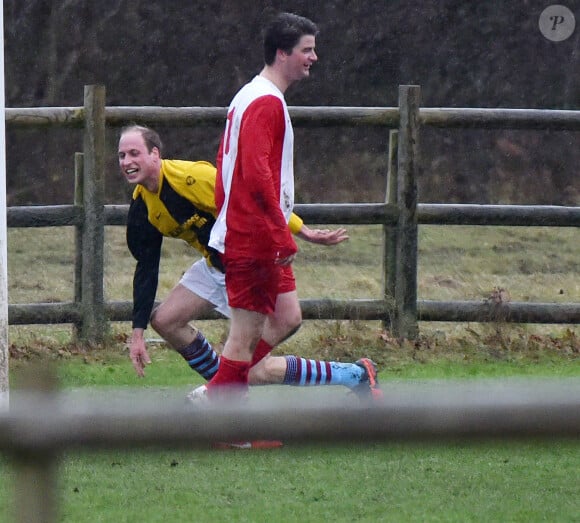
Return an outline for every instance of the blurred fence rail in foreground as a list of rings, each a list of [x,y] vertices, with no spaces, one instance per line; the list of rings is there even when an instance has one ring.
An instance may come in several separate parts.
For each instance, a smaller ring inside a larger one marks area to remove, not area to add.
[[[132,389],[59,393],[45,390],[20,390],[12,393],[9,411],[0,412],[0,450],[10,457],[15,471],[17,521],[58,521],[58,466],[61,454],[69,450],[164,448],[171,446],[201,451],[210,449],[212,442],[263,439],[283,440],[284,445],[349,443],[356,444],[399,442],[407,443],[468,440],[476,443],[491,439],[546,439],[563,438],[577,440],[580,436],[580,379],[571,378],[554,380],[525,379],[429,382],[393,382],[383,385],[384,399],[367,405],[345,400],[343,394],[322,394],[311,389],[277,398],[273,388],[268,388],[268,396],[251,396],[249,402],[239,405],[210,405],[204,407],[185,405],[183,392],[169,391],[155,392]]]

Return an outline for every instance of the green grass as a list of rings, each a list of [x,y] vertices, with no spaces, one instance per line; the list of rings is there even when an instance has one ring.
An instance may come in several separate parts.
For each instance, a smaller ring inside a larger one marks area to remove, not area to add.
[[[282,521],[546,521],[573,521],[577,516],[579,488],[576,481],[579,459],[577,446],[568,443],[534,445],[522,444],[437,447],[406,445],[372,445],[361,447],[311,447],[265,452],[260,455],[174,452],[121,454],[117,453],[68,457],[65,466],[63,520],[68,521],[245,521],[259,522]],[[120,490],[117,475],[125,480]],[[82,507],[94,507],[88,515]]]
[[[280,450],[261,452],[214,452],[184,450],[68,452],[61,461],[61,522],[247,521],[251,522],[452,521],[561,522],[578,521],[580,492],[580,446],[577,441],[554,440],[439,444],[396,444],[300,446],[288,444]],[[396,340],[376,322],[310,321],[277,351],[321,359],[352,361],[367,354],[380,364],[380,381],[520,377],[580,377],[580,341],[576,326],[438,323],[420,323],[420,337],[413,341]],[[507,289],[513,301],[580,302],[578,271],[580,244],[577,229],[456,227],[420,227],[419,298],[485,300],[496,286]],[[183,391],[201,382],[174,353],[162,344],[149,344],[152,358],[145,380],[135,377],[125,349],[128,324],[112,324],[110,340],[97,350],[73,343],[70,326],[11,326],[10,380],[17,383],[19,373],[34,364],[55,364],[62,388],[110,387],[175,388]],[[372,298],[381,296],[381,227],[350,227],[350,241],[333,249],[302,243],[295,269],[300,297]],[[71,229],[9,229],[9,302],[26,303],[72,299],[72,233]],[[130,300],[133,263],[126,250],[122,228],[107,228],[106,299]],[[164,297],[193,259],[191,250],[177,242],[165,242],[159,297]],[[7,460],[0,461],[0,515],[9,514],[12,470]],[[210,339],[218,343],[227,333],[226,322],[198,322]]]
[[[477,522],[486,521],[533,522],[537,521],[568,522],[578,521],[580,451],[577,442],[553,441],[441,445],[402,444],[292,447],[260,452],[209,452],[177,450],[127,452],[111,451],[65,454],[60,467],[60,521],[70,523],[165,521],[267,522],[434,521]],[[0,509],[4,515],[10,511],[7,488],[0,492]],[[8,484],[12,471],[1,465],[3,484]]]

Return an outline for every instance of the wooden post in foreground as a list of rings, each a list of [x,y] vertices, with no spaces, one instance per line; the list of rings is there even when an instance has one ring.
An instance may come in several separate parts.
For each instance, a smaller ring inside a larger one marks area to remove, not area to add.
[[[58,521],[58,474],[60,455],[48,448],[28,448],[19,450],[12,455],[14,466],[14,498],[15,522],[20,523],[53,523]],[[57,392],[57,382],[56,373],[50,365],[45,367],[31,367],[20,376],[19,392],[34,394],[45,399]]]

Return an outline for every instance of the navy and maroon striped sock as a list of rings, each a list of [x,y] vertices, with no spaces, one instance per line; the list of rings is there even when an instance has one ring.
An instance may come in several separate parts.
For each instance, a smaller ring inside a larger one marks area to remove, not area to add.
[[[198,373],[207,380],[210,380],[216,373],[219,367],[219,357],[208,341],[199,330],[194,340],[187,346],[177,351],[186,361],[192,369]]]

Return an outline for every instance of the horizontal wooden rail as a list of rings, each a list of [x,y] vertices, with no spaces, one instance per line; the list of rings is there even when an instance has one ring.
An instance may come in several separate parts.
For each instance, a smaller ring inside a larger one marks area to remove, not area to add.
[[[346,442],[439,440],[449,438],[499,438],[578,437],[580,430],[580,379],[564,378],[559,380],[523,379],[437,382],[389,383],[383,385],[384,399],[362,408],[345,401],[344,395],[296,394],[272,399],[263,394],[243,405],[213,405],[203,409],[184,406],[182,393],[170,394],[165,390],[163,395],[139,391],[139,401],[135,401],[136,391],[102,392],[92,397],[80,394],[13,392],[10,412],[0,414],[0,450],[16,454],[56,452],[74,448],[84,450],[116,447],[127,449],[156,446],[206,446],[216,441],[271,439],[310,444],[318,442]]]
[[[78,107],[37,107],[15,108],[6,108],[5,113],[5,120],[7,127],[24,128],[37,128],[54,127],[65,128],[69,127],[76,128],[82,128],[85,121],[85,108],[82,106]]]
[[[398,211],[395,205],[377,203],[375,204],[300,204],[295,207],[295,211],[311,223],[324,224],[383,224],[392,225],[396,223]],[[8,227],[36,227],[81,225],[83,221],[83,207],[72,205],[60,205],[58,206],[30,206],[8,207],[7,212],[7,221]],[[125,205],[105,205],[104,210],[105,225],[126,225],[129,206]]]
[[[580,206],[496,205],[450,204],[418,204],[418,224],[453,225],[484,225],[580,227]],[[398,211],[395,205],[382,203],[349,204],[296,204],[295,211],[309,223],[324,224],[373,224],[394,225],[397,221]],[[36,227],[81,225],[83,220],[82,207],[71,205],[59,205],[57,206],[31,206],[9,207],[7,211],[7,222],[9,227]],[[106,205],[104,210],[106,225],[125,225],[129,205]]]
[[[512,323],[580,324],[580,303],[548,303],[512,302],[497,304],[487,301],[446,301],[418,300],[418,319],[422,321],[443,322],[488,322],[492,321]],[[391,316],[393,304],[387,300],[371,299],[302,299],[300,303],[304,320],[328,319],[341,320],[383,320]],[[78,305],[73,302],[59,302],[59,303],[9,304],[9,323],[25,325],[30,324],[47,324],[74,323],[80,321],[81,313]],[[108,321],[130,322],[132,315],[132,303],[128,301],[111,301],[104,304]],[[219,319],[223,317],[216,312],[197,318],[201,320]]]
[[[521,205],[485,205],[463,204],[418,204],[418,220],[420,224],[455,225],[495,225],[518,226],[543,226],[566,227],[580,227],[580,206],[561,206]]]
[[[382,224],[393,225],[397,223],[398,210],[395,205],[381,203],[371,204],[367,203],[357,204],[350,203],[346,204],[296,204],[293,210],[309,223],[322,224]],[[129,205],[106,205],[105,210],[105,218],[108,225],[125,225]]]
[[[84,215],[82,207],[73,205],[54,205],[50,206],[15,206],[7,208],[7,227],[38,227],[61,226],[74,226],[83,224]]]
[[[8,309],[8,320],[10,325],[54,324],[75,323],[81,321],[82,317],[81,309],[79,303],[69,302],[50,302],[48,303],[14,304],[9,304]]]
[[[301,300],[302,312],[304,319],[319,319],[323,318],[371,320],[382,319],[389,307],[387,302],[383,300],[361,299],[338,300],[326,299]],[[9,324],[45,324],[74,323],[81,320],[81,312],[77,304],[73,302],[60,302],[56,303],[9,304]],[[110,301],[104,304],[108,321],[132,321],[132,302],[126,301]],[[199,320],[224,319],[219,313],[213,312],[198,318]]]
[[[420,108],[421,124],[428,126],[442,128],[474,128],[497,129],[558,130],[580,130],[580,111],[568,110],[520,109],[485,108]]]
[[[512,323],[580,324],[580,303],[552,303],[530,302],[510,302],[499,304],[492,303],[486,300],[482,302],[474,301],[444,301],[418,300],[418,320],[423,321],[480,322],[488,322],[492,321]]]
[[[389,304],[386,300],[364,299],[304,299],[299,301],[302,311],[302,315],[304,319],[326,319],[379,320],[383,319],[390,309]],[[106,308],[108,316],[111,321],[131,321],[132,302],[116,301],[118,302],[108,302]],[[211,313],[199,319],[218,319],[224,317],[216,313]]]
[[[419,114],[422,125],[440,128],[530,129],[561,130],[580,130],[580,111],[565,110],[483,108],[420,108]],[[203,124],[222,124],[227,112],[227,107],[107,106],[105,112],[107,125],[113,127],[125,125],[129,122],[151,125],[170,125],[174,127],[191,127]],[[340,107],[290,106],[289,110],[294,125],[319,127],[330,126],[383,126],[395,129],[399,123],[399,107]],[[84,107],[41,107],[37,108],[6,108],[6,126],[11,127],[43,127],[54,126],[79,128],[83,126],[85,115]]]

